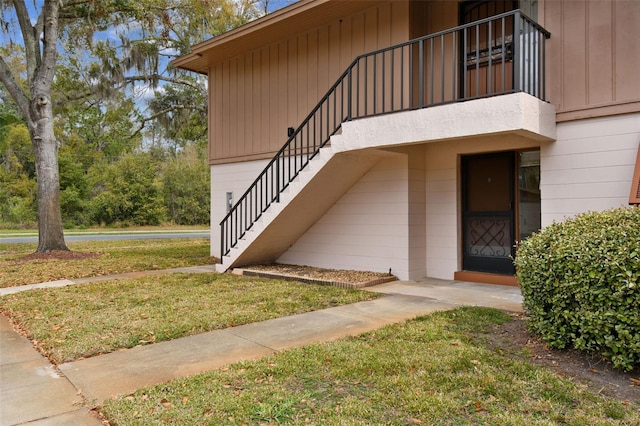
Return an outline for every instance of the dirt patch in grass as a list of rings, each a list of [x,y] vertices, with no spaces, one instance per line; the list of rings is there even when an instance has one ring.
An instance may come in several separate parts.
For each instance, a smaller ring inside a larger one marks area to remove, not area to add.
[[[587,386],[594,392],[640,405],[640,371],[626,372],[614,369],[610,362],[597,355],[570,349],[566,350],[559,350],[551,348],[539,337],[533,334],[527,329],[524,314],[513,314],[513,321],[496,326],[488,336],[491,346],[495,349],[515,358],[527,359],[534,363],[548,368],[563,376],[571,378]]]
[[[82,260],[100,257],[103,254],[92,252],[82,252],[67,250],[52,250],[54,251],[40,252],[35,252],[14,260],[17,262],[29,262],[35,260]]]

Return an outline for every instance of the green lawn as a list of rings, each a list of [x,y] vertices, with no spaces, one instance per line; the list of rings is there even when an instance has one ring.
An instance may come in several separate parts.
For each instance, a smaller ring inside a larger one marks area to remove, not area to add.
[[[579,425],[640,425],[639,407],[592,393],[587,388],[530,363],[490,349],[482,335],[494,325],[511,319],[500,311],[481,308],[461,308],[386,327],[378,331],[328,344],[318,344],[286,351],[257,361],[238,363],[221,370],[182,379],[107,401],[101,410],[113,425],[177,424],[243,425],[288,424],[339,425]]]
[[[19,325],[50,359],[60,363],[124,348],[153,343],[208,331],[375,298],[376,294],[333,287],[246,277],[229,274],[165,274],[132,280],[116,280],[77,285],[61,288],[28,291],[0,297],[0,309]]]
[[[13,244],[0,244],[0,287],[6,287],[57,280],[106,275],[126,272],[212,264],[209,254],[210,244],[207,238],[188,238],[186,239],[166,239],[71,242],[67,244],[71,250],[86,253],[96,253],[98,257],[91,257],[81,260],[36,260],[22,261],[20,258],[33,253],[37,247],[36,243]]]

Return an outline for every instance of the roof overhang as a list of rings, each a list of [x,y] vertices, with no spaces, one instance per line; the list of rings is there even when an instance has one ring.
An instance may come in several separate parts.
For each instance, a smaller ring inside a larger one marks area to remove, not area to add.
[[[173,66],[207,75],[210,64],[224,60],[279,41],[312,28],[321,26],[349,15],[388,1],[389,0],[361,0],[355,1],[333,0],[301,0],[286,7],[194,46],[191,52],[172,61]]]

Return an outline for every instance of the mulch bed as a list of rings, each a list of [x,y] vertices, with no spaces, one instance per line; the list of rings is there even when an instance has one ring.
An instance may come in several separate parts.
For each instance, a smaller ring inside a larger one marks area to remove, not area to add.
[[[346,288],[361,288],[397,280],[395,276],[385,273],[380,273],[367,271],[341,270],[304,266],[281,264],[271,264],[267,265],[252,265],[246,268],[236,268],[233,272],[248,276],[258,276],[268,278],[274,278],[294,280],[311,283],[330,285]]]

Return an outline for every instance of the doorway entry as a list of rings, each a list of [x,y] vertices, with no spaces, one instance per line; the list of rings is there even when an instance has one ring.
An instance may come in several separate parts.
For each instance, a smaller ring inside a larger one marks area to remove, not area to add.
[[[511,151],[477,155],[463,156],[461,160],[462,200],[462,270],[507,275],[515,275],[514,261],[516,242],[525,238],[540,228],[540,172],[539,151]]]

